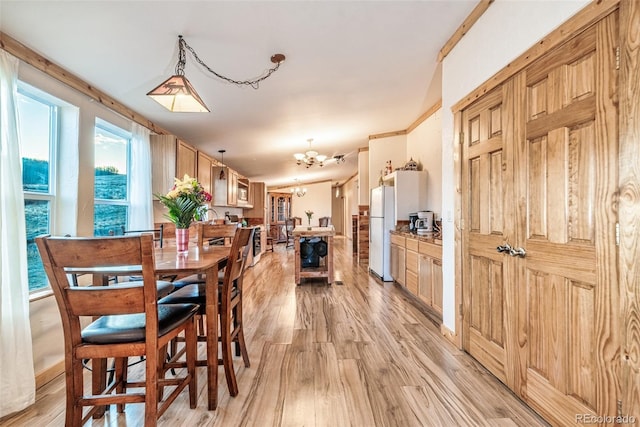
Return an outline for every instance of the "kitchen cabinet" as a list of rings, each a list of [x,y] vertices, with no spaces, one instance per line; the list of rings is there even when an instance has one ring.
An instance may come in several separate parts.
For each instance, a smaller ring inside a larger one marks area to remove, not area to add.
[[[204,189],[206,191],[211,194],[213,193],[212,180],[212,173],[213,159],[204,153],[199,151],[198,150],[197,171],[197,179]]]
[[[192,177],[197,177],[197,165],[198,157],[196,149],[173,135],[150,135],[150,145],[152,168],[152,194],[166,194],[173,186],[176,177],[182,179],[185,173]],[[163,216],[167,209],[158,201],[154,199],[154,222],[161,222],[165,220]]]
[[[417,295],[425,304],[434,309],[438,314],[442,315],[442,246],[424,241],[418,241],[418,284]]]
[[[250,202],[251,194],[250,187],[250,183],[248,179],[244,178],[238,178],[237,183],[237,205],[244,208],[247,207],[252,207],[252,203]]]
[[[249,192],[249,203],[252,207],[244,211],[244,217],[251,218],[258,218],[262,219],[262,223],[267,224],[267,203],[266,186],[264,182],[251,182]]]
[[[183,141],[177,140],[177,147],[176,172],[176,177],[182,179],[186,173],[191,177],[197,177],[197,167],[198,151],[192,146]]]
[[[405,257],[406,253],[405,244],[405,237],[392,234],[391,237],[390,264],[391,276],[395,281],[403,286],[406,286],[406,262]]]
[[[419,273],[418,250],[418,239],[406,238],[405,243],[405,277],[407,289],[415,295],[418,295],[418,277]]]
[[[228,167],[212,166],[213,196],[213,206],[237,206],[238,202],[237,196],[238,192],[238,173]],[[221,172],[224,172],[224,179],[220,179]]]
[[[384,185],[390,186],[394,186],[394,210],[396,222],[409,219],[409,214],[427,209],[427,171],[396,171],[387,175],[383,179]]]

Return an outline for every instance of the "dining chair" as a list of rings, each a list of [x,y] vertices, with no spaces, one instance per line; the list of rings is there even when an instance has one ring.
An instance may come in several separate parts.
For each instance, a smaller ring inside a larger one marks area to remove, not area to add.
[[[122,226],[122,235],[134,234],[149,233],[153,233],[154,237],[154,242],[156,242],[159,248],[163,248],[164,240],[164,223],[158,223],[155,229],[132,230],[126,230],[124,226]]]
[[[154,243],[150,233],[136,236],[85,238],[72,238],[40,236],[35,240],[61,315],[64,336],[66,391],[66,427],[78,427],[106,405],[117,404],[117,412],[123,412],[126,403],[145,403],[144,426],[155,426],[158,419],[182,391],[188,386],[190,407],[195,409],[197,388],[195,372],[196,346],[195,316],[199,307],[195,304],[158,305],[154,256]],[[142,275],[142,283],[123,282],[106,286],[99,285],[73,286],[70,277],[76,272],[103,274],[107,271],[121,269],[127,267],[135,270]],[[115,364],[115,375],[105,388],[92,394],[84,394],[83,360],[92,360],[92,367],[96,369],[102,359],[114,358]],[[167,343],[183,332],[185,338],[186,374],[171,378],[162,376]],[[127,360],[135,356],[146,357],[144,382],[130,382],[127,377]],[[160,399],[166,386],[174,387],[166,399]],[[142,387],[145,391],[134,393],[127,389]],[[83,328],[85,318],[93,318],[93,322]],[[93,407],[83,416],[84,406]]]
[[[285,220],[286,238],[286,244],[285,248],[293,248],[294,246],[294,240],[293,231],[296,225],[296,220],[292,217],[293,218],[288,218]]]
[[[319,220],[319,226],[322,227],[328,227],[331,223],[331,217],[320,217]]]
[[[236,342],[237,352],[241,354],[246,367],[250,366],[244,335],[242,317],[242,292],[244,271],[254,232],[254,228],[238,228],[235,233],[224,274],[223,282],[218,286],[220,331],[220,335],[217,335],[222,347],[222,357],[218,359],[218,363],[223,365],[230,395],[235,397],[238,393],[237,382],[233,366],[232,343]],[[205,283],[187,285],[159,301],[160,304],[166,304],[194,303],[200,305],[199,315],[205,315],[206,292]],[[206,330],[199,333],[198,341],[206,341],[206,335],[215,334],[219,332]],[[206,360],[196,360],[197,366],[206,366]],[[212,388],[218,386],[215,384],[208,384],[210,396]],[[178,367],[182,364],[169,364],[168,367]],[[180,353],[176,353],[175,358],[180,357]]]

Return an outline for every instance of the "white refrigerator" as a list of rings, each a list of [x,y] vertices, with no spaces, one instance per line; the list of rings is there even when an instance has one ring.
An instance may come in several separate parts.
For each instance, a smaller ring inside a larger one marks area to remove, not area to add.
[[[370,240],[369,245],[369,269],[384,281],[392,281],[390,266],[390,231],[394,229],[395,225],[394,200],[394,188],[390,186],[381,186],[371,189],[370,200],[369,219],[370,227],[369,236]]]

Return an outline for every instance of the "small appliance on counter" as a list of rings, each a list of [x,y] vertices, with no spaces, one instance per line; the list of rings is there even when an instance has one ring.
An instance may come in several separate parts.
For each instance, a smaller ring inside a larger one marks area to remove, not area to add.
[[[419,218],[417,213],[410,213],[409,216],[409,232],[416,234],[417,233],[417,229],[416,224]]]
[[[419,235],[424,235],[429,234],[434,232],[433,223],[433,211],[421,211],[417,213],[418,218],[415,223],[416,233]]]

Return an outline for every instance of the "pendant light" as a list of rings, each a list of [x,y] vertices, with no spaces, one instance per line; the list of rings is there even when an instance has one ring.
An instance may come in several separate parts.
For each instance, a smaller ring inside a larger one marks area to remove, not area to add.
[[[226,151],[225,149],[221,149],[217,151],[221,154],[221,162],[222,166],[220,171],[218,179],[221,180],[226,180],[225,168],[224,163],[224,154]]]

